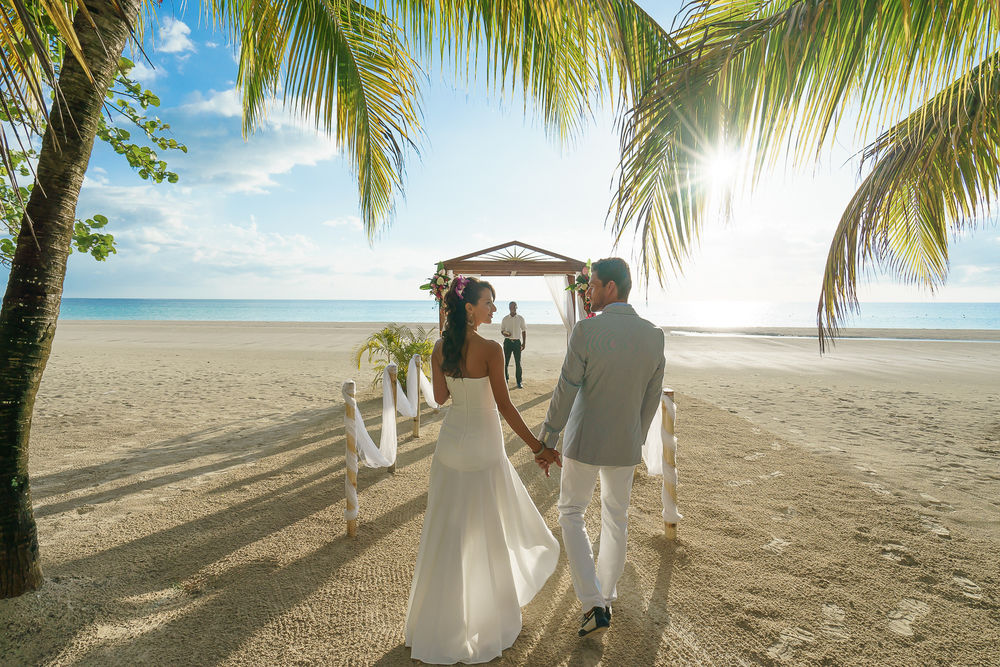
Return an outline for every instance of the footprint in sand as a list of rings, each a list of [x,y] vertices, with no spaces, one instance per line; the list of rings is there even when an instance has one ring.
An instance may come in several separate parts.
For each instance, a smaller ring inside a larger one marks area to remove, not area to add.
[[[891,631],[902,636],[913,636],[912,624],[924,616],[929,612],[929,606],[925,603],[918,600],[908,598],[904,598],[894,611],[890,612],[888,616],[889,622],[888,626]]]
[[[744,479],[742,480],[731,480],[726,482],[726,485],[732,487],[739,487],[753,485],[755,481],[748,479]]]
[[[745,456],[743,458],[748,461],[754,461],[760,459],[766,455],[762,452],[755,452]]]
[[[824,603],[822,608],[823,624],[821,628],[822,633],[829,638],[836,641],[840,641],[849,639],[851,635],[847,632],[844,622],[846,618],[846,613],[843,609],[836,605],[831,603]]]
[[[771,518],[774,521],[788,521],[795,517],[797,513],[795,509],[789,505],[779,510],[780,513],[776,515],[772,515]]]
[[[925,506],[933,507],[937,509],[946,510],[953,510],[954,508],[949,504],[929,494],[921,493],[920,496],[920,503]]]
[[[877,483],[869,482],[862,482],[862,485],[867,487],[877,494],[887,496],[891,495],[891,492],[881,485]]]
[[[980,586],[966,577],[957,574],[953,576],[953,581],[961,590],[963,596],[971,600],[977,601],[981,601],[983,598],[982,590]]]
[[[921,516],[921,524],[924,529],[936,535],[942,539],[951,539],[950,531],[948,529],[932,520],[931,517],[925,516]]]
[[[798,627],[782,630],[778,639],[767,651],[768,655],[773,659],[782,661],[793,658],[794,649],[815,642],[815,636],[810,632]]]
[[[776,451],[780,451],[782,449],[782,445],[778,442],[772,442],[770,446],[772,450]]]
[[[894,562],[904,565],[911,566],[917,564],[917,561],[912,555],[908,548],[903,545],[894,543],[886,543],[881,546],[881,553],[882,557]]]
[[[791,545],[791,542],[778,537],[772,536],[772,540],[767,544],[762,546],[761,548],[776,555],[781,555],[787,547]]]
[[[758,478],[762,480],[766,480],[773,479],[779,477],[781,477],[785,474],[781,471],[774,471],[767,474],[759,475]]]
[[[865,474],[870,475],[876,475],[879,473],[873,469],[863,465],[856,464],[854,467]]]

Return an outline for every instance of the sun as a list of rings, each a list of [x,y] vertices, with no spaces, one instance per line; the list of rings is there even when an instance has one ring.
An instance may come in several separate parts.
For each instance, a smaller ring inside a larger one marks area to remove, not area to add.
[[[739,171],[740,163],[740,156],[736,152],[726,148],[719,148],[706,156],[703,166],[705,179],[712,192],[722,194],[733,188]]]

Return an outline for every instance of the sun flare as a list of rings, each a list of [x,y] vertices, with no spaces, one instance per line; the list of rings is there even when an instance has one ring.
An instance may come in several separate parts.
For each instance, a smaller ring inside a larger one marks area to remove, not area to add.
[[[705,156],[704,165],[704,178],[713,192],[722,193],[732,189],[736,182],[740,167],[740,156],[735,151],[722,147]]]

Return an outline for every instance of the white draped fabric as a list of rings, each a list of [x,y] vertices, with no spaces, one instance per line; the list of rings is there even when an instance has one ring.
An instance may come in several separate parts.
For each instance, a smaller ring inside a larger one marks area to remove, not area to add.
[[[568,294],[565,290],[565,277],[561,275],[545,275],[546,284],[554,301],[561,319],[564,325],[567,329],[571,329],[574,323],[570,321],[568,304],[564,294]]]
[[[677,523],[682,517],[670,492],[667,487],[676,488],[677,482],[676,458],[677,440],[674,434],[674,425],[676,410],[673,400],[664,393],[658,406],[642,449],[644,462],[650,475],[662,475],[664,479],[661,493],[663,506],[663,521],[669,523]]]
[[[368,433],[362,416],[354,398],[347,393],[347,387],[349,383],[344,383],[342,391],[345,403],[353,406],[353,418],[345,417],[345,431],[354,435],[358,453],[360,459],[367,467],[385,467],[391,465],[395,460],[396,451],[394,439],[390,451],[376,446]],[[354,507],[358,506],[355,497]]]
[[[392,393],[392,382],[390,378],[390,368],[395,375],[396,366],[391,364],[384,369],[382,385],[383,389],[382,418],[382,428],[379,449],[385,454],[389,461],[388,466],[395,463],[397,451],[397,435],[396,414]],[[402,393],[397,388],[398,393]]]
[[[436,410],[441,407],[434,401],[433,388],[429,379],[423,374],[418,365],[419,355],[413,355],[409,362],[407,372],[408,383],[405,393],[397,378],[397,410],[403,417],[412,418],[417,416],[419,409],[420,394],[423,393],[423,398],[429,407]],[[384,386],[388,386],[388,371],[383,379]]]
[[[562,275],[546,275],[544,279],[559,313],[561,319],[566,329],[568,338],[577,320],[576,311],[573,306],[573,302],[577,292],[566,290],[566,276]]]
[[[397,452],[396,410],[405,417],[411,418],[416,417],[419,406],[419,391],[423,393],[424,401],[432,408],[438,410],[440,406],[433,400],[433,389],[431,383],[417,367],[417,354],[410,360],[407,378],[417,378],[417,382],[410,382],[405,394],[397,378],[397,405],[393,407],[392,385],[390,370],[395,371],[395,365],[389,365],[385,370],[383,376],[383,393],[382,426],[380,442],[377,447],[369,434],[354,399],[347,394],[345,382],[343,392],[345,403],[349,401],[354,405],[355,419],[345,418],[345,428],[354,433],[360,460],[367,467],[388,467],[395,463]]]

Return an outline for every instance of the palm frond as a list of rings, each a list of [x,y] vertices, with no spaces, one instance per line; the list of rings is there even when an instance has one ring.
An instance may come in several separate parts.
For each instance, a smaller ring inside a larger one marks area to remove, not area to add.
[[[1000,98],[1000,53],[994,53],[985,61],[879,137],[865,149],[862,160],[872,168],[840,218],[829,253],[817,313],[821,349],[836,335],[844,318],[857,309],[856,285],[859,272],[874,265],[882,266],[903,283],[920,285],[931,291],[942,285],[948,273],[948,235],[979,224],[991,211],[1000,188],[1000,110],[995,101]]]
[[[56,68],[50,55],[51,50],[68,48],[80,65],[86,76],[93,80],[72,22],[74,10],[89,19],[86,7],[81,3],[52,0],[42,0],[29,6],[22,0],[0,0],[0,97],[3,101],[0,110],[0,168],[10,182],[14,193],[20,199],[20,190],[17,185],[17,174],[12,155],[12,151],[26,152],[33,135],[40,135],[49,118],[49,90],[53,93],[56,110],[62,113],[62,99],[58,84]],[[32,220],[26,217],[27,228],[33,233]],[[30,161],[27,168],[34,170]]]
[[[848,103],[860,110],[862,129],[885,124],[913,103],[930,112],[949,100],[932,94],[974,68],[1000,41],[998,2],[912,0],[908,3],[889,3],[870,0],[701,0],[692,3],[681,27],[673,35],[681,49],[643,92],[622,130],[622,156],[611,212],[616,230],[667,224],[678,229],[661,250],[671,264],[678,267],[707,211],[709,192],[697,175],[700,157],[720,146],[727,146],[743,155],[749,183],[787,157],[797,162],[815,158],[834,135]]]
[[[464,2],[441,0],[383,0],[382,4],[392,6],[392,14],[406,34],[412,49],[430,61],[435,55],[469,80],[481,60],[485,62],[487,84],[492,90],[511,91],[520,89],[527,103],[531,103],[540,114],[547,129],[563,142],[577,135],[597,99],[607,96],[614,102],[627,101],[639,75],[645,75],[661,61],[659,54],[674,51],[668,34],[632,0],[593,0],[586,2],[563,0],[471,0]]]
[[[279,93],[345,145],[357,171],[363,219],[370,239],[390,219],[394,202],[402,190],[404,159],[420,135],[418,68],[410,53],[432,63],[436,55],[468,79],[483,64],[488,88],[505,92],[520,90],[539,112],[548,131],[563,140],[574,137],[590,110],[593,98],[607,94],[622,104],[653,75],[664,54],[676,51],[666,32],[630,0],[468,0],[375,0],[365,3],[354,0],[211,0],[210,9],[216,21],[229,27],[233,40],[241,46],[238,84],[243,94],[245,132],[263,123],[267,102]]]
[[[743,180],[732,191],[745,191],[782,161],[797,165],[816,159],[834,138],[849,109],[860,117],[856,131],[860,136],[910,115],[908,127],[934,122],[939,131],[951,132],[946,123],[988,77],[968,75],[982,63],[991,71],[998,65],[986,58],[1000,46],[1000,0],[978,0],[883,2],[879,0],[697,0],[687,6],[673,35],[679,49],[643,90],[621,129],[621,155],[609,215],[619,240],[630,229],[639,241],[643,274],[655,273],[662,285],[667,270],[679,271],[705,220],[715,213],[712,189],[703,177],[706,156],[722,148],[741,155]],[[878,235],[861,235],[847,242],[848,229],[839,229],[836,244],[881,243],[868,257],[904,278],[932,285],[942,276],[940,248],[928,217],[942,210],[956,220],[955,200],[973,196],[966,190],[913,192],[910,184],[898,183],[889,197],[860,193],[855,202],[883,225]],[[989,138],[980,133],[979,155],[961,165],[940,165],[939,185],[951,187],[985,186],[990,179],[973,165],[989,159]],[[851,306],[855,273],[844,271],[838,288],[828,274],[823,297],[831,325]],[[847,250],[842,248],[828,266],[857,266]],[[723,193],[724,215],[731,214],[731,193]],[[935,192],[946,202],[932,208],[926,201]],[[866,187],[877,189],[886,184],[868,180]]]
[[[227,23],[241,46],[238,81],[243,96],[244,131],[249,133],[264,122],[268,103],[279,93],[302,115],[313,119],[321,130],[332,134],[345,149],[357,175],[360,206],[366,233],[373,239],[381,224],[391,219],[395,200],[403,185],[405,152],[416,147],[416,140],[420,132],[417,66],[404,47],[392,21],[378,10],[354,0],[213,0],[211,7],[217,19]]]

